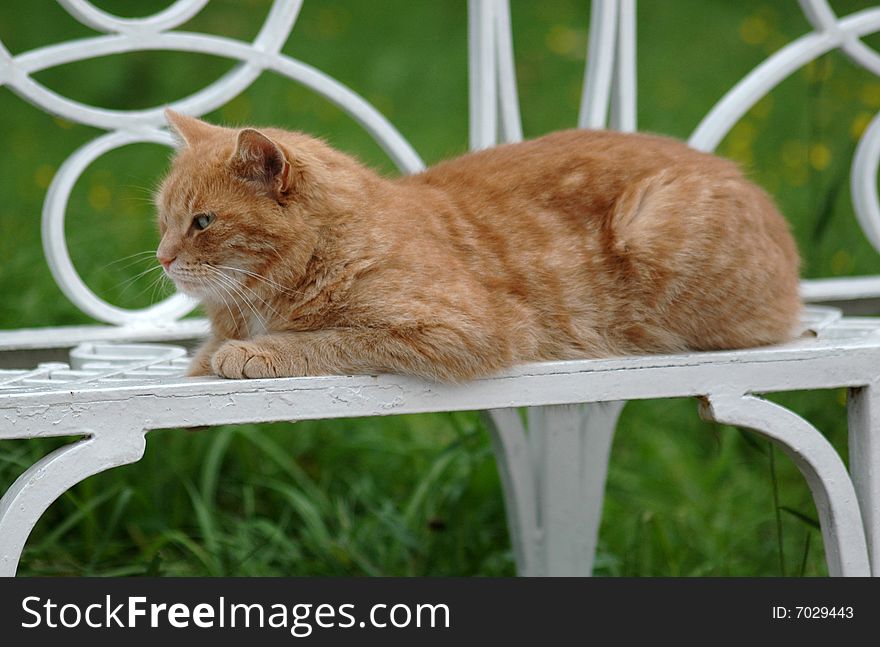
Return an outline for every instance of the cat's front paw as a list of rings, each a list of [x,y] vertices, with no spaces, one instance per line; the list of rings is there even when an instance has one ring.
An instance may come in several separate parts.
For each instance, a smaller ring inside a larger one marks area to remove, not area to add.
[[[232,379],[249,378],[267,378],[282,377],[288,375],[290,371],[284,371],[280,359],[272,352],[252,342],[244,341],[230,341],[223,344],[214,354],[211,360],[212,369],[219,376]]]
[[[209,362],[207,362],[200,360],[193,360],[188,367],[185,375],[188,377],[194,377],[211,376],[215,374],[212,367]]]

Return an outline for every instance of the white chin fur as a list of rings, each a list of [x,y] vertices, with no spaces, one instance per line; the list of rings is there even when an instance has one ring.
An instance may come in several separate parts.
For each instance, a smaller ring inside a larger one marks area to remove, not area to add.
[[[178,291],[187,295],[201,300],[207,297],[209,292],[204,286],[199,283],[185,280],[180,278],[170,277]]]

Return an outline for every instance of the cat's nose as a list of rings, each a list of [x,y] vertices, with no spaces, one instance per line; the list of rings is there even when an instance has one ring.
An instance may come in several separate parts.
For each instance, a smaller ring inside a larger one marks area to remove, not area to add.
[[[166,256],[157,252],[157,259],[167,271],[171,263],[175,260],[176,256]]]

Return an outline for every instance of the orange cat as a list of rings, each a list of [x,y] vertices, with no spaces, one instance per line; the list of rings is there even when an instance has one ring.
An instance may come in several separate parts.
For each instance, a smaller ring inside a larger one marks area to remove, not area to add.
[[[201,299],[212,324],[212,334],[193,359],[190,375],[215,374],[229,378],[396,372],[451,382],[486,376],[521,362],[746,347],[785,341],[792,335],[799,311],[797,251],[786,224],[764,192],[745,179],[734,164],[662,137],[587,130],[562,131],[531,141],[470,154],[409,177],[387,179],[318,140],[293,131],[221,128],[168,110],[166,116],[183,143],[157,198],[162,239],[156,255],[180,290]]]

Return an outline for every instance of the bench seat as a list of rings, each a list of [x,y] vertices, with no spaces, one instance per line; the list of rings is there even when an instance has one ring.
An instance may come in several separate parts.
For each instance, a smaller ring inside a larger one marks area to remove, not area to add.
[[[163,428],[488,409],[520,572],[540,574],[550,571],[542,545],[549,530],[531,523],[537,515],[535,489],[540,481],[526,430],[512,410],[519,407],[561,408],[557,428],[572,405],[697,395],[704,418],[750,428],[782,444],[806,477],[817,501],[831,574],[870,575],[866,534],[876,542],[880,535],[873,503],[880,466],[871,452],[862,452],[851,465],[863,504],[840,456],[814,427],[791,412],[754,395],[769,392],[847,387],[866,396],[853,399],[850,422],[851,446],[864,448],[872,442],[867,432],[878,407],[865,405],[880,364],[880,318],[843,318],[832,308],[811,307],[804,311],[801,336],[787,344],[742,350],[535,363],[465,384],[440,384],[398,375],[327,376],[247,380],[184,376],[188,359],[185,347],[163,344],[82,343],[71,351],[68,363],[43,363],[33,369],[0,369],[0,439],[82,435],[84,440],[61,448],[24,473],[0,501],[0,574],[14,574],[24,541],[44,509],[68,487],[91,474],[141,458],[147,431]],[[568,459],[554,457],[553,470],[583,469],[578,443],[591,443],[587,428],[579,441],[576,434],[558,436],[559,446],[574,444]],[[555,453],[545,437],[542,452]],[[570,507],[579,506],[575,487]]]

